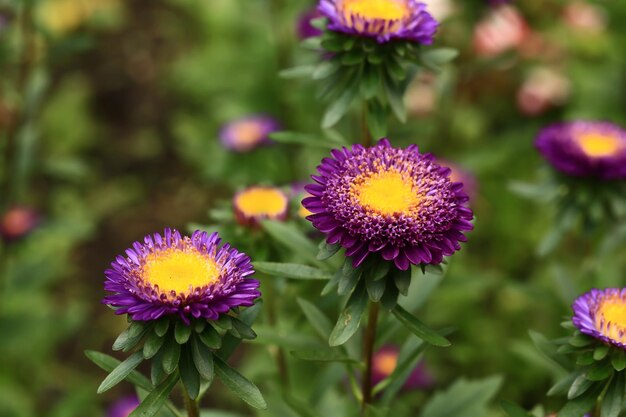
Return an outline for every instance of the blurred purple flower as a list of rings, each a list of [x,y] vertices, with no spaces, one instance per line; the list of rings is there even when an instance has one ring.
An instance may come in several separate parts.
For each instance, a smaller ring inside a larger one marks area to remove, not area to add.
[[[397,366],[400,348],[394,345],[385,345],[376,352],[372,359],[372,386],[374,386],[392,374]],[[404,390],[426,389],[432,387],[434,383],[434,378],[427,369],[425,363],[422,361],[414,368],[403,386]]]
[[[139,399],[134,395],[130,395],[132,396],[124,397],[118,400],[108,409],[107,413],[107,417],[128,417],[137,407],[140,403]]]
[[[303,40],[309,38],[318,36],[322,34],[321,30],[311,25],[311,21],[318,18],[322,17],[321,13],[317,9],[313,9],[309,10],[300,15],[297,22],[297,32],[299,39]]]
[[[250,115],[230,122],[224,125],[219,134],[220,141],[228,149],[238,152],[248,152],[260,146],[270,144],[269,134],[280,130],[280,124],[274,119],[265,115]]]

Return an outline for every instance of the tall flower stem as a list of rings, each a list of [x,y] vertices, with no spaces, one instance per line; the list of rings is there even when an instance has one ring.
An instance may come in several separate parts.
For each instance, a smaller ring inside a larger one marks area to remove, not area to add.
[[[366,411],[366,406],[372,402],[372,367],[374,348],[376,337],[379,308],[379,304],[377,303],[370,302],[368,321],[367,327],[363,339],[363,354],[365,365],[365,369],[362,381],[362,393],[361,416],[364,416]]]
[[[277,310],[275,288],[274,282],[269,282],[264,292],[265,298],[267,305],[267,317],[269,325],[274,329],[277,330]],[[275,355],[276,361],[276,365],[278,369],[279,375],[282,385],[285,390],[288,390],[289,384],[289,376],[286,358],[284,350],[279,346],[277,346],[277,350]]]
[[[187,416],[190,417],[200,417],[200,413],[198,403],[196,400],[191,399],[186,390],[184,386],[183,387],[183,394],[185,406],[187,412]]]

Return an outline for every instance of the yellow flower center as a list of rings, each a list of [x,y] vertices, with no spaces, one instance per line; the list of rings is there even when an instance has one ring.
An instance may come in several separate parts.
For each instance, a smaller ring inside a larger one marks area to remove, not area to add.
[[[358,177],[351,186],[351,195],[354,196],[360,205],[381,215],[407,214],[420,203],[420,197],[409,178],[399,172],[392,170],[380,171],[371,175]]]
[[[622,144],[618,137],[611,135],[596,133],[586,133],[581,135],[577,138],[577,142],[582,149],[584,153],[591,157],[605,157],[613,155],[622,147]]]
[[[254,187],[240,193],[236,198],[235,203],[236,207],[244,214],[248,216],[256,216],[265,215],[270,218],[274,218],[279,216],[286,211],[288,203],[286,196],[278,189],[266,187]]]
[[[250,145],[254,144],[262,139],[264,135],[264,131],[261,125],[255,121],[243,121],[239,122],[232,127],[232,134],[235,139],[237,144],[242,145]]]
[[[598,330],[611,339],[622,343],[626,343],[626,303],[619,296],[614,296],[601,301],[595,316],[595,325]]]
[[[409,13],[409,9],[406,0],[344,0],[341,4],[343,11],[343,15],[347,23],[351,21],[350,16],[356,15],[369,20],[377,19],[384,20],[398,20],[407,17]]]
[[[398,357],[397,353],[393,352],[384,352],[386,353],[381,353],[375,356],[375,363],[374,365],[377,371],[386,376],[391,375],[395,369],[398,361]]]
[[[147,256],[142,272],[142,277],[153,286],[158,286],[161,292],[166,294],[173,291],[179,294],[187,294],[197,288],[209,285],[217,281],[220,276],[220,269],[214,261],[194,248],[185,250],[175,249],[171,249],[159,252],[155,252]]]

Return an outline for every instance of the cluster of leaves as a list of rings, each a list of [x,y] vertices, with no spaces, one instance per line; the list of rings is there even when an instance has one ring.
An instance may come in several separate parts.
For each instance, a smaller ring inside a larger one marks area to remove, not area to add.
[[[91,351],[86,352],[87,357],[104,370],[110,372],[98,387],[98,394],[107,391],[123,380],[127,380],[148,393],[140,405],[131,415],[146,417],[155,415],[164,403],[172,412],[177,409],[166,400],[178,381],[182,381],[186,392],[192,400],[196,400],[208,390],[216,376],[230,389],[243,400],[255,408],[262,409],[266,407],[266,403],[257,387],[237,371],[228,365],[227,361],[242,339],[252,340],[257,336],[250,326],[258,314],[261,303],[242,312],[238,317],[231,315],[221,315],[218,320],[194,319],[187,325],[181,321],[166,317],[154,322],[131,321],[127,329],[120,334],[113,345],[113,350],[128,352],[134,349],[136,351],[122,362],[102,353]],[[151,376],[150,381],[134,370],[145,360],[151,360]]]

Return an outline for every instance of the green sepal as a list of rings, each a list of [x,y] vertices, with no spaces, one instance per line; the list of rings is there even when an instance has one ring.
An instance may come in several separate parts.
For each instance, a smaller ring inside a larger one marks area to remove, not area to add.
[[[568,401],[578,397],[586,392],[595,382],[587,379],[587,373],[582,373],[573,381],[567,393]]]
[[[145,341],[143,347],[143,355],[145,359],[149,359],[153,357],[160,349],[165,341],[165,337],[161,337],[155,332],[151,332],[148,336]]]
[[[200,377],[196,368],[193,362],[191,353],[188,345],[183,347],[179,361],[179,367],[180,377],[187,393],[191,399],[195,400],[198,396],[200,389]]]
[[[557,413],[558,417],[583,417],[594,405],[603,388],[603,384],[594,384],[592,388],[588,390],[583,394],[576,398],[567,402],[563,408]]]
[[[213,353],[196,337],[192,337],[192,358],[199,375],[210,385],[214,377]]]
[[[340,61],[342,65],[346,66],[350,66],[357,65],[363,62],[365,58],[362,50],[354,49],[341,55]]]
[[[580,366],[587,366],[592,364],[595,362],[594,355],[594,351],[586,351],[584,352],[583,352],[578,356],[576,360],[576,364]]]
[[[207,326],[202,333],[199,333],[198,336],[201,342],[206,346],[211,349],[219,349],[222,344],[222,339],[219,333],[211,326]]]
[[[181,321],[177,321],[175,327],[174,333],[176,342],[181,345],[187,343],[191,334],[192,330],[191,325],[186,325]]]
[[[594,351],[593,352],[593,359],[597,361],[599,361],[605,358],[609,352],[610,348],[608,345],[601,345],[597,347],[596,347]]]
[[[162,366],[165,373],[169,375],[175,370],[179,361],[181,351],[181,347],[173,338],[169,338],[165,343],[162,349]]]
[[[606,379],[610,377],[614,370],[612,366],[609,361],[604,361],[606,362],[601,362],[591,367],[587,375],[587,379],[594,381],[601,381]]]
[[[136,321],[132,321],[128,328],[123,331],[114,342],[112,349],[116,351],[122,350],[126,352],[135,347],[141,340],[150,328],[150,325],[142,322]]]
[[[360,88],[360,93],[363,98],[367,100],[370,100],[375,97],[379,90],[381,85],[381,77],[380,72],[378,68],[370,65],[367,65],[364,69],[359,88]],[[369,112],[373,111],[370,107]]]
[[[340,62],[337,60],[331,59],[333,60],[325,60],[318,64],[313,72],[312,77],[313,79],[318,80],[326,78],[336,73],[341,67]]]
[[[626,352],[620,349],[613,349],[610,360],[613,367],[617,372],[624,370],[626,367]]]
[[[386,289],[384,294],[381,300],[381,304],[383,308],[389,311],[393,310],[396,307],[399,294],[399,291],[394,281],[390,279],[386,280]]]
[[[319,250],[316,257],[319,260],[325,260],[330,258],[336,254],[341,248],[341,245],[337,243],[335,244],[329,244],[323,239],[318,246]]]
[[[167,318],[163,318],[156,323],[154,329],[155,333],[160,337],[164,337],[167,332],[169,328],[170,322],[171,321]]]
[[[193,324],[193,328],[196,333],[202,333],[206,327],[207,325],[207,323],[205,319],[197,319]]]
[[[362,268],[355,268],[352,266],[352,262],[351,258],[346,258],[341,271],[342,273],[338,285],[338,295],[346,295],[352,292],[358,283],[363,271]]]
[[[150,377],[151,381],[154,386],[158,385],[164,379],[167,374],[163,368],[163,355],[164,349],[160,349],[152,359],[151,362]]]
[[[366,119],[368,128],[371,136],[377,139],[387,136],[387,126],[388,112],[386,106],[382,104],[379,100],[376,99],[367,101],[367,110]]]
[[[571,345],[575,347],[584,347],[589,345],[594,342],[594,339],[582,334],[576,334],[569,339],[568,343]]]
[[[256,334],[252,329],[252,328],[240,320],[234,317],[231,318],[233,328],[232,330],[236,331],[240,338],[250,340],[254,339],[258,336]]]
[[[230,366],[218,356],[214,356],[215,370],[217,375],[224,384],[227,387],[240,398],[253,407],[259,409],[264,409],[268,407],[259,389],[251,382]]]
[[[393,278],[395,285],[401,295],[407,296],[411,281],[412,272],[411,269],[404,271],[397,269],[393,270]]]
[[[347,303],[329,337],[329,346],[340,346],[352,337],[359,327],[363,313],[366,307],[368,298],[363,284],[361,284],[354,290]]]
[[[372,276],[367,276],[365,281],[367,292],[371,301],[375,302],[379,302],[383,296],[386,289],[387,284],[385,280],[374,280]]]
[[[215,327],[220,328],[224,330],[228,330],[232,329],[233,325],[232,324],[231,318],[229,315],[223,314],[222,313],[217,320],[211,321],[211,324]]]

